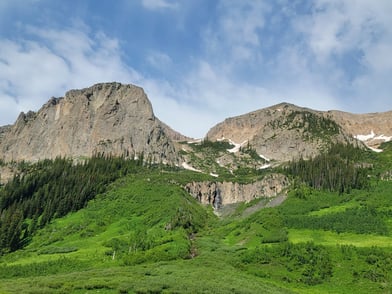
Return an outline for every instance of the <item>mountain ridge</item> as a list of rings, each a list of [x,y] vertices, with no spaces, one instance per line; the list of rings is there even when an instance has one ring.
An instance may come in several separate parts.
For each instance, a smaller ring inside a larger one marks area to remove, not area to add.
[[[173,163],[178,162],[178,156],[174,144],[165,131],[170,130],[154,115],[151,103],[148,99],[142,88],[131,85],[123,85],[119,83],[101,83],[88,88],[68,91],[64,97],[52,98],[36,112],[21,113],[13,126],[2,128],[0,135],[0,143],[1,157],[3,161],[18,161],[22,160],[35,161],[48,158],[52,159],[59,156],[76,158],[89,157],[95,154],[101,154],[132,157],[143,155],[151,161]],[[172,136],[177,134],[172,130]]]
[[[248,142],[263,156],[280,161],[286,161],[294,158],[303,157],[308,158],[317,154],[320,148],[326,147],[330,142],[327,141],[348,143],[360,146],[364,145],[375,151],[382,151],[376,148],[382,143],[392,139],[392,111],[379,113],[357,114],[335,110],[323,111],[302,107],[289,103],[284,102],[275,105],[257,110],[241,115],[228,118],[212,127],[206,135],[211,140],[218,140],[227,139],[237,142]],[[274,149],[274,152],[267,149]]]
[[[60,156],[76,158],[88,157],[94,154],[102,154],[131,157],[143,156],[150,161],[181,165],[183,160],[178,141],[188,141],[192,139],[174,130],[155,116],[150,101],[142,88],[133,85],[114,83],[99,83],[87,88],[67,91],[64,97],[51,98],[36,112],[21,113],[14,124],[0,127],[0,159],[5,162],[22,160],[33,161]],[[365,145],[376,151],[381,142],[392,140],[392,111],[379,113],[357,114],[336,110],[320,111],[284,102],[234,117],[230,117],[212,127],[206,134],[205,139],[214,141],[227,139],[240,147],[245,144],[250,145],[261,157],[281,162],[301,157],[309,158],[317,154],[329,144],[339,142],[361,146]]]

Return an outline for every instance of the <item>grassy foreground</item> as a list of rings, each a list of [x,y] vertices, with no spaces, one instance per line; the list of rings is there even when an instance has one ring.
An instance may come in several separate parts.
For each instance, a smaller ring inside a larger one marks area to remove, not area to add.
[[[182,185],[195,175],[185,171],[175,172],[154,170],[130,175],[113,182],[107,192],[89,201],[87,207],[55,220],[36,233],[28,246],[21,250],[2,256],[0,260],[0,293],[392,293],[392,287],[392,212],[392,182],[380,182],[372,187],[370,191],[352,191],[348,196],[308,190],[305,197],[297,197],[293,194],[279,207],[262,209],[250,215],[242,214],[244,210],[242,205],[230,216],[218,220],[210,208],[201,206],[182,189]],[[345,220],[356,220],[356,226]],[[256,200],[248,205],[258,205]],[[375,230],[381,225],[383,230]]]

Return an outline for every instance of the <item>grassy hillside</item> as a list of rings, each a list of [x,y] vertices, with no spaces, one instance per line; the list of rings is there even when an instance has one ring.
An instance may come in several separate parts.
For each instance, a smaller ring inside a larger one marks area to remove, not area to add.
[[[90,202],[86,208],[54,221],[36,234],[31,242],[25,249],[8,254],[2,258],[0,267],[1,291],[15,293],[63,293],[67,292],[84,293],[88,292],[115,293],[206,292],[249,292],[256,291],[281,293],[280,288],[264,282],[254,281],[253,276],[246,273],[238,272],[234,265],[230,263],[230,253],[223,250],[224,256],[208,253],[219,245],[198,236],[204,232],[208,232],[217,225],[218,221],[209,208],[203,207],[187,194],[175,180],[184,181],[189,176],[189,172],[180,173],[152,171],[148,173],[134,174],[116,181],[107,193],[100,195]]]
[[[257,199],[249,203],[233,206],[219,218],[213,214],[212,208],[202,206],[185,192],[182,186],[190,181],[216,179],[204,174],[172,169],[134,167],[106,187],[105,191],[88,201],[85,207],[59,218],[54,217],[49,223],[36,231],[27,246],[22,249],[0,256],[0,293],[392,293],[392,181],[387,180],[392,167],[390,162],[392,150],[387,143],[385,152],[380,154],[366,153],[355,159],[359,166],[366,166],[370,183],[360,190],[353,188],[343,192],[339,190],[317,189],[297,178],[285,202],[277,207],[263,208],[264,199]],[[260,173],[254,172],[254,178],[260,177]],[[351,161],[347,166],[351,169],[353,165]],[[236,179],[230,174],[230,180]]]

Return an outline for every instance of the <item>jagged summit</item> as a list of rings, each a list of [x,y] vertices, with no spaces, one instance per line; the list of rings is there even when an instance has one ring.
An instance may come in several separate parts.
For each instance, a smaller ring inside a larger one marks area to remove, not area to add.
[[[52,98],[37,112],[21,113],[14,125],[4,130],[0,138],[0,145],[1,157],[4,161],[21,160],[35,161],[41,159],[62,156],[75,158],[90,156],[97,153],[102,153],[116,155],[137,156],[143,153],[154,161],[177,162],[178,155],[172,141],[165,131],[168,127],[160,122],[155,116],[151,104],[142,88],[132,85],[125,85],[118,83],[100,83],[84,89],[68,91],[64,97]]]

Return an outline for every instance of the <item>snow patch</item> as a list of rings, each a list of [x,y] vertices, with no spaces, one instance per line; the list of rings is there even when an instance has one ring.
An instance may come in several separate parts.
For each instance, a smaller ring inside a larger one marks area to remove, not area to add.
[[[195,139],[197,140],[189,141],[188,140],[187,144],[195,144],[203,142],[202,141],[202,139]]]
[[[381,149],[379,149],[372,147],[369,146],[367,147],[373,151],[379,153],[384,151]]]
[[[246,140],[239,144],[234,142],[231,140],[229,140],[230,144],[234,145],[235,146],[231,149],[227,149],[227,151],[231,153],[235,153],[239,151],[241,147],[245,145],[248,141],[249,140]]]
[[[202,173],[202,171],[194,168],[185,162],[183,162],[182,165],[183,168],[189,170]]]
[[[392,136],[385,136],[384,134],[378,135],[376,137],[376,135],[373,130],[372,130],[370,134],[366,135],[357,135],[353,137],[365,143],[368,141],[373,140],[378,140],[386,142],[388,142],[392,140]],[[366,146],[371,150],[379,153],[383,151],[382,149],[375,148],[370,146]]]
[[[224,167],[224,165],[219,161],[221,160],[216,160],[216,162],[220,167]]]
[[[266,157],[261,154],[259,154],[259,157],[263,159],[268,162],[270,161],[270,159]]]
[[[373,139],[379,140],[383,140],[384,142],[388,142],[392,140],[392,136],[390,137],[386,136],[383,134],[378,136],[377,136]]]
[[[372,130],[370,134],[366,135],[357,135],[353,137],[361,141],[367,141],[372,139],[377,140],[381,140],[385,142],[388,142],[392,140],[392,136],[385,136],[384,134],[378,135],[376,137],[376,135],[373,130]]]
[[[270,165],[272,164],[266,164],[258,168],[259,170],[266,169],[272,166]]]
[[[211,172],[210,175],[214,177],[219,177],[219,175]]]
[[[375,136],[375,134],[373,130],[372,130],[370,134],[366,135],[356,135],[353,137],[361,141],[366,141],[374,138]]]

